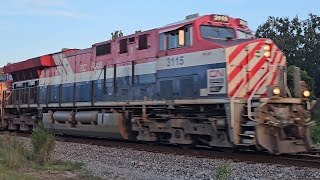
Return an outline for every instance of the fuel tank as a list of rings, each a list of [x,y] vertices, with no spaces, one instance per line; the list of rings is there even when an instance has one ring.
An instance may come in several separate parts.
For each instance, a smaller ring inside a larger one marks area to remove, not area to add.
[[[123,139],[128,139],[129,135],[129,129],[131,128],[128,124],[129,122],[125,120],[125,119],[122,113],[117,113],[116,111],[107,113],[99,113],[99,111],[84,111],[80,112],[64,111],[59,111],[53,112],[49,111],[48,113],[44,113],[42,119],[44,127],[49,129],[57,133],[69,135],[81,136],[98,137],[110,138]]]

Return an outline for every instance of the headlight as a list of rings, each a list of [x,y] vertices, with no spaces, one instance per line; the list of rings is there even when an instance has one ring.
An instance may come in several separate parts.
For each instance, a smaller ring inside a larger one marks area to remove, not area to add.
[[[306,90],[303,92],[304,97],[310,97],[310,93],[311,95],[310,91]]]
[[[273,91],[274,96],[275,95],[279,95],[281,91],[280,90],[279,88],[274,88]]]
[[[265,51],[264,54],[265,57],[268,58],[271,56],[271,55],[270,51]]]
[[[270,58],[271,56],[271,45],[269,44],[264,44],[263,48],[264,50],[264,55],[266,58]]]
[[[264,47],[265,52],[266,51],[270,51],[271,50],[271,46],[269,44],[265,44]]]

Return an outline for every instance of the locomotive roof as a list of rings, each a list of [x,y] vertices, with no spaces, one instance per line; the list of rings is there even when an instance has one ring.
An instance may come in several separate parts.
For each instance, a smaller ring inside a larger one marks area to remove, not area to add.
[[[23,61],[21,61],[17,63],[8,64],[4,69],[11,72],[15,70],[15,71],[20,70],[27,68],[48,66],[52,66],[52,64],[49,59],[42,61],[43,57],[49,56],[60,53],[64,53],[67,57],[70,56],[79,55],[81,54],[90,52],[92,47],[108,43],[114,42],[118,40],[137,36],[150,32],[155,32],[159,33],[171,31],[186,25],[196,20],[209,16],[211,15],[207,15],[199,16],[198,14],[194,14],[186,17],[184,20],[171,23],[161,27],[131,34],[121,37],[116,38],[116,39],[99,42],[92,45],[93,46],[88,48],[82,49],[63,49],[63,50],[59,52],[33,58]],[[234,22],[235,18],[230,17]]]
[[[175,27],[177,26],[186,24],[202,17],[204,16],[200,16],[197,14],[192,14],[194,15],[187,16],[186,19],[172,23],[166,25],[159,28],[156,28],[140,32],[133,34],[131,34],[116,38],[116,39],[112,39],[105,41],[99,42],[92,45],[92,46],[96,46],[100,45],[114,41],[118,40],[117,39],[121,39],[128,38],[138,35],[153,31],[163,30],[168,28]],[[67,54],[70,55],[72,54]]]
[[[203,16],[194,16],[196,17],[187,18],[184,20],[168,24],[159,28],[160,29],[166,28],[177,25],[184,24],[190,22],[191,22],[202,17]]]

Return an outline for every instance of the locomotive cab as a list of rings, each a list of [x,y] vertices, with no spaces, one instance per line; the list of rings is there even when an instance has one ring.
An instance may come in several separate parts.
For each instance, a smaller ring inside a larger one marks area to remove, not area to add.
[[[8,96],[10,96],[10,92],[12,80],[12,78],[10,74],[4,72],[3,68],[0,68],[0,100],[1,108],[0,113],[1,117],[0,128],[1,130],[6,129],[7,123],[4,118],[5,116],[4,110],[7,100]]]

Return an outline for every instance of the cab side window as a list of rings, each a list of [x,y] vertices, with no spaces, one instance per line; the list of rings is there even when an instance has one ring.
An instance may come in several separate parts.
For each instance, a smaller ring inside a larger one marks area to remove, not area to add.
[[[159,43],[160,51],[164,51],[166,49],[165,42],[165,33],[161,33],[159,36]]]
[[[191,27],[188,27],[184,29],[185,33],[185,46],[191,46]]]
[[[159,36],[160,50],[162,51],[168,49],[172,49],[186,47],[191,46],[191,28],[190,26],[188,27],[184,27],[183,29],[179,29],[165,33],[160,34]],[[179,45],[179,30],[183,30],[184,32],[184,45]]]
[[[178,42],[178,36],[179,38],[178,33],[178,31],[172,31],[174,32],[170,32],[167,36],[168,40],[168,49],[173,49],[179,47]]]

